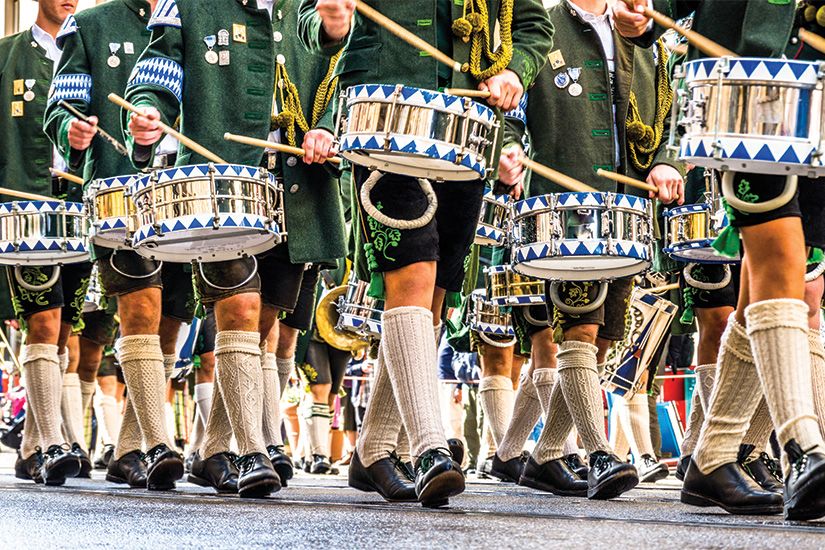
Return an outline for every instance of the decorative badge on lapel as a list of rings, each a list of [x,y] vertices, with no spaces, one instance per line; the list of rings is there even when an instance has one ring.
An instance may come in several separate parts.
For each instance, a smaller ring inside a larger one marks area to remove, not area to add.
[[[234,42],[242,43],[246,43],[247,41],[246,27],[244,24],[234,23],[232,27],[232,34]]]
[[[207,51],[204,56],[206,61],[210,64],[214,64],[218,63],[219,59],[218,53],[213,50],[217,40],[215,35],[210,35],[203,38],[203,40],[207,48]]]
[[[571,96],[576,97],[580,96],[583,91],[582,85],[578,83],[579,77],[580,79],[582,68],[574,68],[570,67],[567,72],[572,80],[572,84],[568,88],[568,92]]]
[[[220,29],[217,34],[217,46],[229,46],[229,32],[225,29]]]
[[[24,85],[24,79],[17,79],[13,81],[13,95],[18,96],[16,95],[21,95],[25,92]]]
[[[26,87],[26,91],[23,95],[23,99],[27,102],[34,100],[35,96],[33,89],[34,85],[35,85],[36,81],[35,79],[26,79],[24,83]]]
[[[109,43],[109,49],[111,54],[107,61],[108,66],[112,68],[116,68],[120,65],[121,61],[117,54],[117,53],[121,47],[121,43]]]
[[[123,45],[124,54],[129,55],[133,55],[134,53],[134,44],[131,42],[124,42]]]
[[[560,50],[553,50],[548,56],[548,60],[552,69],[556,70],[565,66],[565,62],[562,54]]]
[[[24,101],[13,101],[11,104],[11,117],[22,117],[24,113]]]

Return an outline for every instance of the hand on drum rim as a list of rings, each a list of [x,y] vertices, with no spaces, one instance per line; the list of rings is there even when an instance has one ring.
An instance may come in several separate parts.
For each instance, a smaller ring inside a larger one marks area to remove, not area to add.
[[[514,110],[518,105],[524,92],[524,88],[518,75],[513,70],[505,69],[496,75],[489,78],[478,85],[479,90],[490,92],[490,96],[486,101],[492,106],[501,108],[504,112]]]

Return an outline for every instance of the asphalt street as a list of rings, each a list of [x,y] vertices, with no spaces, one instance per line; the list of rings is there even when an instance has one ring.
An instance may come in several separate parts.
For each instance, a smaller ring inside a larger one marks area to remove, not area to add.
[[[730,516],[718,509],[695,509],[679,503],[679,482],[672,478],[656,484],[646,484],[611,502],[556,497],[509,484],[471,478],[464,494],[451,500],[450,508],[432,511],[413,504],[386,504],[380,497],[347,488],[345,476],[312,476],[300,473],[289,486],[267,500],[244,500],[231,496],[218,496],[205,489],[185,482],[169,493],[127,489],[103,481],[103,472],[95,471],[91,480],[70,479],[64,487],[49,488],[13,478],[12,454],[3,452],[0,456],[0,548],[18,549],[39,548],[143,548],[161,550],[180,548],[438,548],[649,548],[664,549],[705,548],[792,549],[825,548],[825,522],[787,523],[779,517]]]

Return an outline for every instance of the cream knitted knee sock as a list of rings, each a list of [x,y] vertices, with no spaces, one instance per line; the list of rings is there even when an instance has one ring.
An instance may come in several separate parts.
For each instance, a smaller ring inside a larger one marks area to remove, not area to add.
[[[204,439],[209,412],[211,408],[212,398],[214,390],[214,383],[210,382],[197,383],[194,387],[195,415],[190,443],[190,451],[194,452],[200,449]]]
[[[651,440],[650,431],[648,401],[646,393],[638,392],[626,402],[626,406],[622,412],[622,424],[626,434],[630,434],[629,441],[634,458],[638,461],[645,455],[656,457]]]
[[[369,400],[361,432],[356,443],[356,447],[360,460],[364,466],[369,466],[381,459],[387,458],[389,453],[395,449],[399,438],[399,433],[403,427],[400,414],[387,369],[385,361],[384,349],[386,344],[382,341],[373,375],[373,381]]]
[[[627,457],[631,450],[631,446],[625,428],[625,422],[622,417],[628,417],[627,410],[627,403],[622,397],[614,396],[611,402],[611,407],[609,421],[609,443],[615,455],[623,459]]]
[[[34,412],[34,416],[40,436],[40,444],[45,451],[52,445],[59,445],[65,443],[65,439],[61,433],[61,417],[60,413],[62,390],[61,374],[57,350],[57,346],[49,344],[30,344],[23,347],[20,360],[23,365],[29,410]]]
[[[263,418],[262,424],[264,440],[267,445],[282,445],[280,410],[280,399],[281,395],[280,382],[277,362],[276,357],[274,352],[265,352],[263,355],[262,370],[263,378]]]
[[[211,404],[206,421],[206,425],[202,443],[200,447],[200,453],[203,458],[207,458],[221,452],[226,452],[230,450],[231,441],[233,433],[232,428],[222,396],[219,384],[215,383],[212,390]]]
[[[497,453],[500,459],[504,461],[510,460],[521,455],[526,441],[541,416],[542,410],[535,385],[532,378],[528,372],[523,372],[520,377],[518,389],[515,396],[513,414],[504,436],[498,447]]]
[[[26,414],[20,450],[22,457],[27,458],[36,452],[37,448],[42,447],[42,444],[39,431],[35,417],[34,410],[28,402],[26,408]]]
[[[502,440],[512,417],[514,396],[511,379],[506,376],[494,375],[482,377],[479,386],[478,398],[484,411],[486,421],[490,427],[491,434],[497,446]]]
[[[294,367],[295,362],[294,357],[286,358],[276,358],[276,362],[279,380],[279,385],[280,397],[288,386],[288,381]]]
[[[820,426],[821,432],[825,433],[825,349],[819,329],[809,329],[808,335],[811,357],[812,387],[815,409]]]
[[[63,378],[61,407],[63,419],[63,424],[66,432],[67,440],[70,444],[78,443],[85,452],[87,446],[85,442],[83,423],[83,401],[79,376],[75,373],[64,373]]]
[[[704,419],[704,412],[702,406],[698,384],[698,381],[694,388],[691,400],[691,410],[680,451],[681,456],[691,455],[694,451]]]
[[[612,452],[606,438],[603,423],[603,404],[596,357],[598,347],[587,343],[575,341],[562,342],[557,358],[558,364],[558,376],[564,398],[586,450],[590,454],[597,451]]]
[[[104,431],[106,436],[103,440],[103,444],[117,445],[119,430],[120,432],[121,416],[118,410],[116,398],[114,396],[102,394],[99,398],[100,409],[101,413],[101,423],[104,427]]]
[[[82,402],[82,414],[85,422],[86,415],[91,406],[96,390],[96,382],[94,381],[88,382],[81,379],[79,381],[80,385]]]
[[[177,362],[177,354],[163,354],[163,364],[165,379],[168,381],[171,377]]]
[[[574,425],[573,419],[569,411],[560,383],[558,379],[552,386],[549,402],[543,406],[545,413],[545,423],[532,455],[535,460],[540,464],[560,458],[568,453],[566,447],[568,437]],[[540,385],[536,383],[538,396],[541,398],[543,393]],[[534,375],[534,384],[536,381],[536,374],[535,370]],[[545,380],[550,377],[544,374]],[[541,369],[550,371],[553,369]]]
[[[741,443],[754,446],[751,456],[757,457],[766,450],[770,437],[770,435],[774,428],[769,412],[765,398],[763,396],[758,406],[752,417],[749,427]],[[754,387],[754,391],[761,391],[761,386]]]
[[[712,393],[716,378],[717,364],[704,364],[697,366],[695,370],[697,378],[695,390],[699,395],[699,397],[703,411],[708,411],[710,404],[710,397]]]
[[[143,436],[137,418],[132,401],[131,395],[127,393],[124,408],[124,412],[117,438],[115,458],[119,459],[124,455],[133,451],[140,451],[143,443]]]
[[[405,428],[402,423],[399,430],[395,452],[405,462],[411,462],[411,450],[409,437]]]
[[[309,413],[305,416],[308,429],[310,452],[313,455],[320,455],[330,458],[330,423],[331,415],[329,407],[327,403],[314,402],[306,412]]]

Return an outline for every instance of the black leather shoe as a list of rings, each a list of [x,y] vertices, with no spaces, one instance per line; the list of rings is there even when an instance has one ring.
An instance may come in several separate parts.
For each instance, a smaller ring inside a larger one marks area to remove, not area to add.
[[[601,451],[590,454],[590,468],[588,476],[588,485],[587,498],[597,500],[605,500],[614,498],[637,486],[639,482],[638,472],[633,465],[620,460],[617,456]]]
[[[784,487],[781,471],[781,468],[776,460],[769,456],[766,452],[762,452],[757,458],[740,463],[744,469],[763,489],[782,494]]]
[[[263,498],[281,489],[281,481],[267,456],[261,453],[252,453],[239,457],[236,463],[239,471],[238,484],[239,496],[243,498]]]
[[[640,482],[648,482],[653,483],[657,481],[662,480],[668,477],[670,472],[668,466],[663,462],[658,461],[658,460],[650,455],[643,455],[637,468]]]
[[[478,478],[485,479],[489,479],[493,477],[492,472],[493,457],[491,456],[482,461],[479,468],[477,468],[476,474]]]
[[[462,465],[464,459],[465,451],[464,444],[462,440],[457,438],[452,438],[447,440],[449,450],[452,455],[453,460],[460,465]]]
[[[691,455],[683,455],[679,460],[675,473],[675,477],[680,481],[684,481],[685,475],[687,471],[691,459]]]
[[[818,452],[803,451],[795,440],[791,440],[784,446],[790,465],[790,471],[785,480],[784,497],[784,516],[786,520],[808,520],[815,519],[825,516],[825,454]]]
[[[164,444],[159,444],[148,451],[144,457],[144,461],[147,467],[147,488],[150,490],[170,490],[175,488],[175,482],[183,477],[183,460],[180,454],[170,449]]]
[[[416,493],[421,504],[426,507],[441,507],[447,505],[449,497],[455,496],[463,492],[465,488],[465,480],[460,465],[454,461],[448,449],[437,448],[425,451],[418,459],[415,466],[416,476]]]
[[[404,461],[394,450],[389,453],[389,457],[399,474],[407,481],[414,483],[415,479],[415,473],[411,463]]]
[[[114,451],[114,446],[110,444],[107,444],[103,446],[100,454],[96,458],[94,465],[94,470],[106,470],[113,457]]]
[[[523,472],[517,484],[561,496],[573,496],[582,497],[587,496],[588,482],[580,478],[568,465],[564,458],[552,460],[539,464],[534,458],[530,457],[524,466]]]
[[[525,467],[525,463],[529,457],[529,454],[525,453],[504,462],[496,453],[493,457],[490,474],[504,482],[511,482],[516,483],[520,478]]]
[[[330,462],[328,458],[322,455],[313,454],[311,460],[310,473],[318,475],[324,475],[329,473],[332,467]]]
[[[78,459],[80,463],[80,470],[76,477],[83,478],[91,478],[92,464],[88,454],[82,449],[78,443],[73,443],[71,447],[71,451]]]
[[[223,452],[215,454],[203,461],[197,453],[187,478],[189,482],[205,487],[212,487],[219,493],[238,493],[238,469],[235,463],[236,457],[233,453]]]
[[[41,470],[43,462],[43,456],[39,447],[35,452],[25,459],[21,456],[19,450],[15,464],[15,478],[26,480],[31,480],[37,483],[43,483],[43,479],[41,474]]]
[[[67,477],[76,477],[80,470],[80,462],[67,445],[51,445],[43,454],[43,463],[41,469],[41,474],[45,484],[50,486],[63,485]]]
[[[293,478],[294,472],[292,460],[289,457],[284,451],[284,447],[281,445],[269,445],[267,448],[267,452],[273,467],[278,475],[282,487],[287,487],[288,481]]]
[[[406,482],[402,479],[392,458],[380,459],[368,467],[363,465],[356,450],[353,455],[348,471],[348,485],[356,489],[367,492],[376,492],[389,502],[414,502],[418,500],[414,485]]]
[[[571,471],[572,470],[581,479],[586,481],[588,478],[589,468],[582,460],[578,453],[574,453],[564,456],[563,459]]]
[[[703,507],[717,506],[732,514],[761,515],[779,514],[782,510],[783,500],[781,495],[762,489],[742,468],[737,461],[724,464],[708,474],[703,474],[692,459],[685,476],[680,499],[682,503]]]
[[[127,484],[132,488],[146,488],[147,484],[147,470],[146,465],[143,461],[141,452],[137,449],[124,454],[118,459],[112,459],[107,468],[106,480],[114,483]]]

